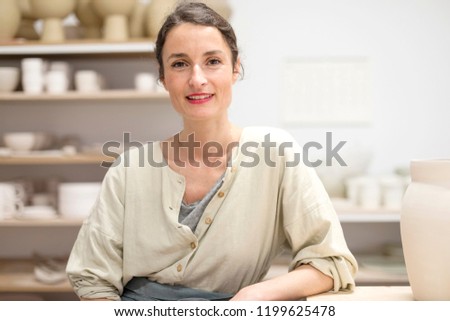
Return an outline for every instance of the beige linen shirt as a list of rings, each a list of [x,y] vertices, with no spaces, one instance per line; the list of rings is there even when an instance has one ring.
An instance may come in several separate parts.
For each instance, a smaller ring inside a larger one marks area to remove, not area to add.
[[[188,227],[177,222],[185,187],[185,179],[166,165],[159,143],[149,144],[141,148],[135,148],[122,155],[108,171],[104,179],[99,197],[88,218],[83,224],[68,261],[67,274],[78,296],[86,298],[109,298],[119,300],[125,284],[134,276],[144,276],[159,283],[180,285],[211,291],[234,293],[246,286],[262,280],[270,267],[273,259],[285,248],[289,248],[292,254],[291,270],[302,264],[310,264],[334,279],[334,291],[353,289],[357,263],[347,247],[339,221],[324,187],[313,169],[300,163],[293,167],[295,160],[301,157],[301,148],[286,131],[278,129],[259,127],[248,127],[243,130],[239,144],[234,153],[231,166],[227,168],[222,186],[207,206],[194,233]],[[269,138],[273,147],[262,143]]]

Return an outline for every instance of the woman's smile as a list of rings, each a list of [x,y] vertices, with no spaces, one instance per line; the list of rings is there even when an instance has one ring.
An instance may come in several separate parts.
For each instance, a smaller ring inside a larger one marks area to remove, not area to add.
[[[204,104],[209,102],[213,99],[214,95],[213,94],[201,93],[193,93],[195,94],[191,94],[186,97],[190,104]]]

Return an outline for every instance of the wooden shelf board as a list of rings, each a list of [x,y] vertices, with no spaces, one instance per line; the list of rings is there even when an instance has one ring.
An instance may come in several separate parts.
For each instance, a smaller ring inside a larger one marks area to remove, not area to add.
[[[170,98],[166,92],[141,92],[131,89],[126,89],[122,90],[105,90],[93,93],[81,93],[73,90],[63,94],[50,94],[46,93],[38,94],[27,94],[23,92],[0,93],[0,101],[69,101],[92,100],[110,100],[114,99],[133,100],[143,100],[147,99],[152,100],[161,100]]]
[[[153,53],[155,48],[153,39],[143,38],[141,39],[133,39],[123,42],[113,42],[97,40],[67,40],[62,43],[45,43],[40,41],[18,40],[0,42],[0,55],[46,55],[65,54],[69,55],[74,54],[112,54],[141,53]]]
[[[82,223],[83,219],[73,218],[58,218],[50,219],[6,219],[0,220],[0,227],[80,227]]]
[[[74,292],[68,280],[54,284],[45,284],[36,280],[33,271],[34,263],[30,260],[0,260],[0,292],[12,292],[19,293],[30,292],[37,293]]]
[[[358,212],[338,212],[338,216],[341,223],[393,223],[400,222],[400,212],[391,211],[387,212],[381,211],[376,212],[374,211],[362,211]]]
[[[18,155],[12,156],[0,156],[0,165],[47,165],[70,164],[74,165],[79,164],[96,164],[100,165],[103,161],[110,163],[114,161],[114,159],[110,157],[109,158],[104,155],[90,154],[78,154],[69,156],[64,155],[60,156],[52,156],[42,155],[44,156],[34,155],[31,154],[22,156]]]

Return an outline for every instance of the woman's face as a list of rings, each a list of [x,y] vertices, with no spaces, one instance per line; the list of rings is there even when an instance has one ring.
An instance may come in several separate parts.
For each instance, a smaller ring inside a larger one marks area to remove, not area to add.
[[[232,92],[232,85],[237,81],[239,61],[233,67],[231,51],[219,30],[214,27],[184,23],[173,28],[168,34],[162,52],[164,71],[164,77],[162,81],[171,98],[172,103],[176,111],[182,115],[185,120],[195,120],[224,119],[227,115],[227,109],[231,102]]]

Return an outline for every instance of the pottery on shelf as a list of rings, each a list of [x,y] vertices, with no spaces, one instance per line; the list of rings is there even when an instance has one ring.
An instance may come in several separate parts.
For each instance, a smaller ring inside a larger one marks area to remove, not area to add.
[[[20,9],[16,0],[0,0],[0,19],[1,23],[0,30],[0,40],[13,40],[19,28],[21,18],[21,14]]]
[[[30,0],[32,14],[36,17],[43,20],[43,28],[41,36],[41,41],[46,42],[62,42],[66,39],[63,26],[63,19],[73,11],[75,7],[75,0],[60,0],[56,1],[52,0]]]
[[[168,14],[170,14],[175,8],[179,0],[152,0],[149,4],[147,10],[147,16],[146,23],[147,35],[151,38],[156,40],[159,30]]]
[[[101,17],[97,13],[94,9],[92,2],[92,0],[77,0],[75,10],[75,14],[81,24],[83,31],[83,37],[90,39],[97,39],[102,37],[101,29],[103,22]]]
[[[400,222],[402,242],[408,276],[415,300],[450,300],[450,175],[450,159],[446,160],[419,160],[411,162],[411,181],[404,195]]]
[[[129,29],[128,25],[130,16],[136,3],[136,0],[93,0],[92,3],[96,11],[103,19],[103,39],[111,41],[125,41],[129,39]]]
[[[229,20],[231,16],[232,12],[231,6],[227,3],[229,2],[225,0],[200,0],[200,2],[202,2],[214,10],[224,18],[227,20]]]
[[[142,1],[138,0],[135,5],[131,14],[129,21],[129,29],[130,37],[133,38],[141,38],[145,36],[145,22],[147,6],[148,4]]]
[[[18,32],[16,34],[16,38],[23,38],[29,40],[37,40],[40,38],[38,33],[36,31],[34,24],[37,19],[32,13],[31,9],[30,0],[18,0],[19,7],[21,12],[21,20]]]
[[[147,21],[146,25],[147,33],[150,38],[156,39],[158,33],[166,17],[174,10],[176,6],[180,1],[178,0],[152,0],[148,6],[147,13]],[[232,11],[230,6],[226,0],[201,0],[198,2],[203,2],[218,13],[223,17],[228,20],[230,18]]]

